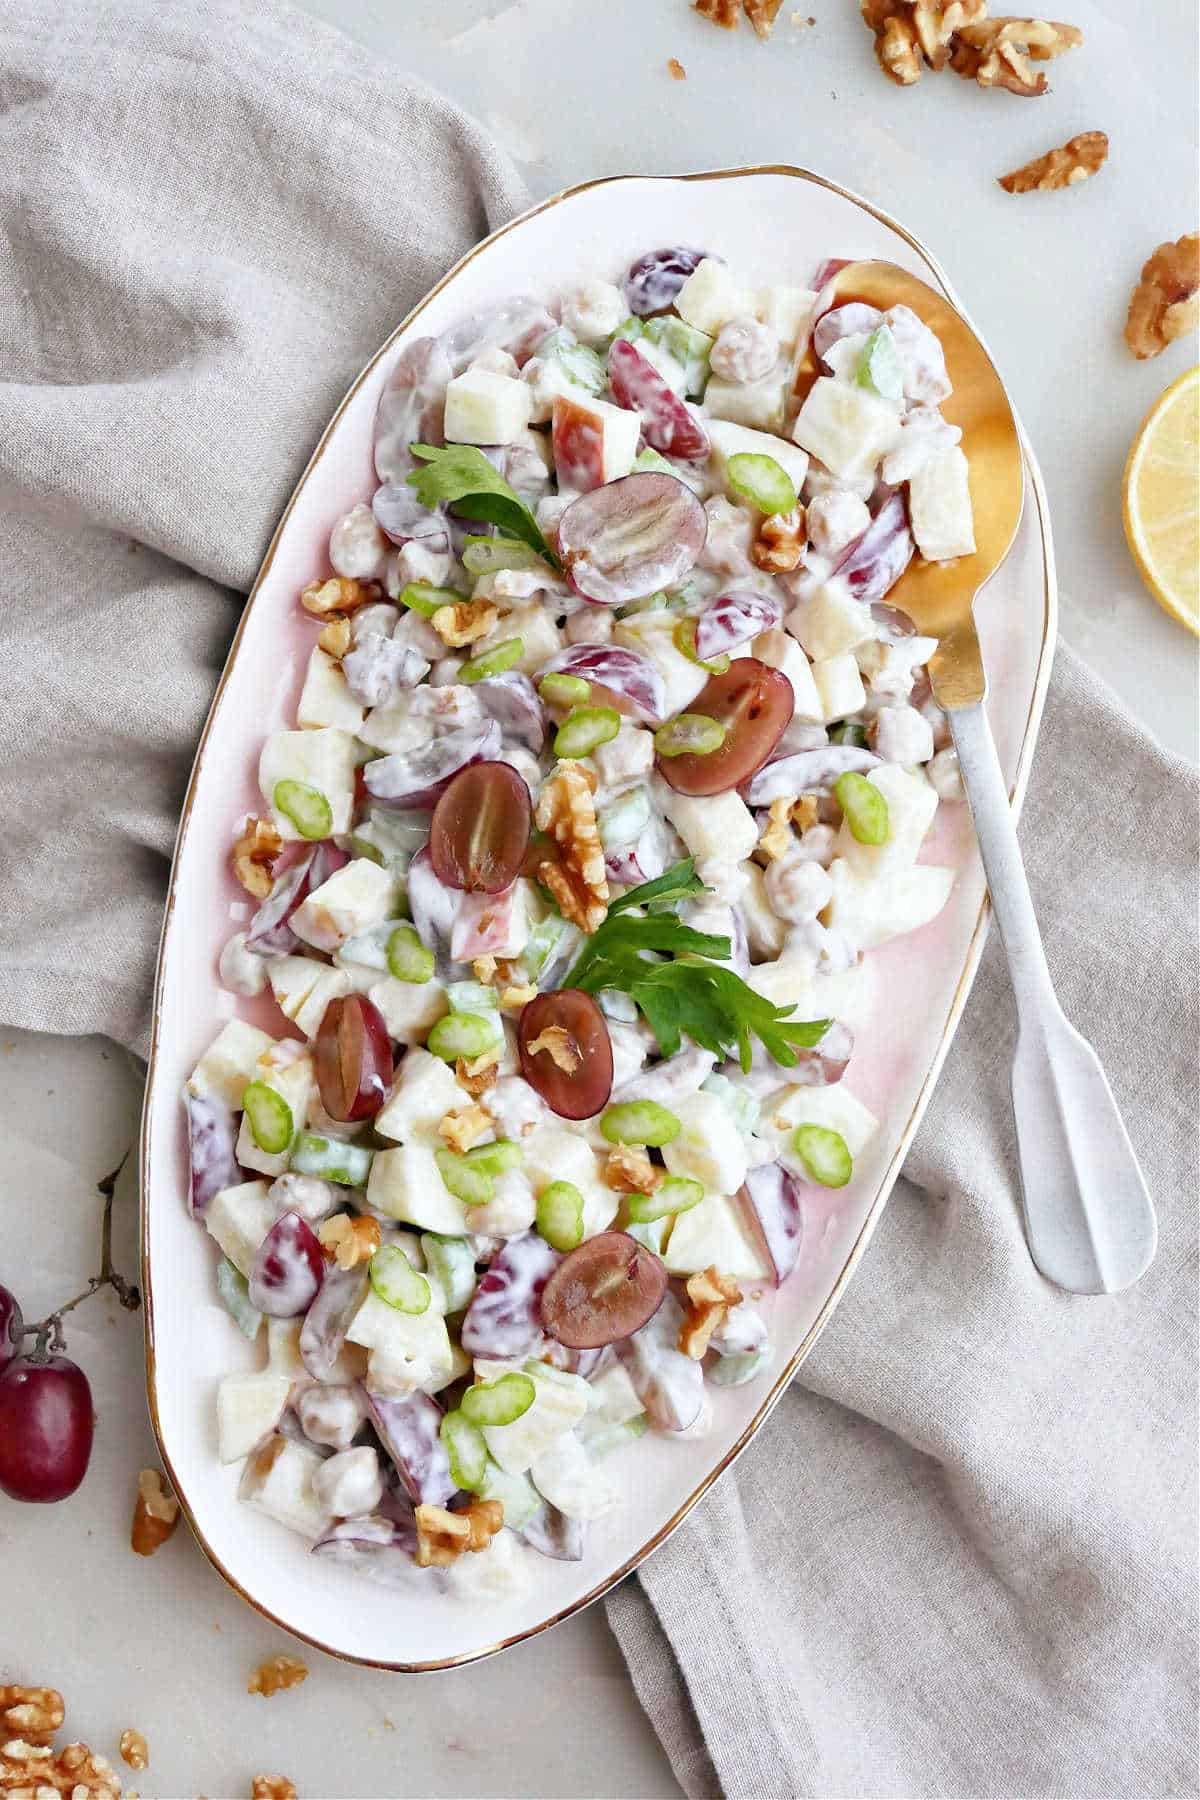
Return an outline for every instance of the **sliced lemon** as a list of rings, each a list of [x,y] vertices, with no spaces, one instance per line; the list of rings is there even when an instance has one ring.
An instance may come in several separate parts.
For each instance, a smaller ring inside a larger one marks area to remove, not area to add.
[[[1129,548],[1150,591],[1167,612],[1200,636],[1200,365],[1185,373],[1163,392],[1140,427],[1127,459],[1123,487],[1123,520]]]

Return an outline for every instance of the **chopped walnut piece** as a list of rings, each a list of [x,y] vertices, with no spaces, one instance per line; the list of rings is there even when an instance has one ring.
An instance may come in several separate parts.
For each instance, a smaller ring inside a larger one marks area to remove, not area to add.
[[[552,892],[563,916],[590,934],[595,932],[606,917],[609,892],[603,849],[600,842],[593,797],[594,785],[587,771],[570,762],[560,761],[543,785],[534,816],[538,828],[552,834],[559,852],[559,860],[541,862],[537,876]]]
[[[325,619],[331,615],[348,613],[365,604],[379,600],[382,596],[382,590],[378,582],[365,582],[345,577],[333,577],[310,583],[300,593],[300,605],[313,616]]]
[[[458,1058],[455,1065],[456,1080],[475,1099],[495,1086],[498,1074],[501,1047],[497,1046],[474,1059]]]
[[[743,0],[743,8],[746,17],[760,40],[765,41],[770,38],[778,14],[783,4],[783,0]]]
[[[743,1298],[741,1291],[732,1277],[721,1275],[713,1265],[704,1271],[693,1275],[686,1282],[688,1309],[680,1329],[678,1348],[691,1359],[700,1360],[704,1355],[714,1332],[724,1323],[729,1313]]]
[[[1200,236],[1193,232],[1174,242],[1162,243],[1142,267],[1140,280],[1131,297],[1124,337],[1136,358],[1145,359],[1157,356],[1168,344],[1200,324]]]
[[[330,656],[339,661],[347,654],[352,644],[352,632],[348,620],[344,617],[339,616],[332,619],[321,631],[317,640],[318,646]]]
[[[280,1691],[297,1686],[307,1678],[308,1670],[304,1662],[287,1654],[281,1654],[265,1660],[253,1671],[247,1684],[247,1692],[269,1697]]]
[[[57,1796],[67,1796],[71,1800],[120,1800],[121,1782],[105,1757],[93,1753],[85,1743],[73,1743],[56,1752],[48,1745],[38,1745],[18,1737],[0,1744],[0,1793],[12,1800],[57,1800]]]
[[[715,25],[727,30],[734,30],[739,24],[741,0],[693,0],[693,8],[704,18]]]
[[[498,965],[495,957],[490,954],[472,959],[472,971],[475,979],[483,985],[491,985],[495,979]]]
[[[945,66],[955,34],[966,25],[979,23],[987,17],[987,0],[899,0],[911,17],[918,46],[928,66],[938,72]]]
[[[603,1174],[605,1184],[618,1192],[631,1193],[649,1193],[655,1191],[665,1178],[666,1171],[652,1163],[646,1149],[638,1147],[620,1146],[610,1151],[606,1159]]]
[[[439,1123],[438,1134],[451,1149],[461,1154],[477,1144],[491,1132],[493,1123],[489,1115],[477,1104],[463,1109],[448,1112]]]
[[[269,1776],[260,1774],[253,1777],[251,1800],[298,1800],[297,1791],[294,1785],[288,1778],[280,1776]]]
[[[533,1056],[543,1051],[549,1054],[556,1067],[565,1074],[574,1074],[581,1064],[582,1054],[575,1040],[566,1028],[558,1025],[550,1025],[526,1046],[528,1054]]]
[[[685,67],[674,57],[668,59],[666,66],[672,80],[677,81],[687,80]]]
[[[502,1010],[519,1010],[535,998],[538,991],[535,985],[526,983],[507,986],[500,991],[499,1001]]]
[[[231,859],[234,874],[244,889],[257,899],[264,899],[270,894],[273,884],[272,868],[283,847],[283,838],[272,822],[254,817],[247,820],[242,832],[233,845]]]
[[[0,1685],[0,1727],[5,1735],[18,1737],[31,1744],[47,1742],[62,1725],[65,1715],[63,1699],[59,1691],[47,1688],[12,1685]]]
[[[791,822],[802,832],[819,822],[820,796],[814,793],[807,793],[799,796],[791,806]]]
[[[786,513],[764,515],[759,530],[759,536],[750,551],[751,559],[758,568],[775,573],[788,573],[797,567],[807,542],[806,510],[800,503]]]
[[[1108,157],[1108,136],[1100,131],[1089,131],[1075,136],[1060,148],[1053,149],[1004,176],[997,178],[1000,187],[1012,194],[1034,191],[1052,191],[1081,184],[1098,171]]]
[[[415,1560],[418,1567],[445,1567],[463,1553],[484,1551],[503,1524],[503,1505],[497,1500],[476,1500],[461,1511],[452,1512],[438,1505],[426,1504],[416,1506],[417,1548]]]
[[[792,809],[795,802],[794,797],[784,796],[771,801],[768,811],[768,825],[759,839],[757,847],[771,862],[779,860],[795,847],[795,839],[790,824]]]
[[[965,26],[955,34],[949,65],[963,77],[975,80],[982,87],[1001,87],[1021,96],[1040,96],[1048,90],[1048,79],[1030,65],[1055,58],[1082,44],[1082,32],[1074,26],[1055,21],[1001,17]]]
[[[342,1270],[349,1270],[369,1261],[382,1242],[380,1225],[375,1219],[344,1214],[336,1214],[321,1223],[317,1230],[318,1239],[326,1255]]]
[[[119,1751],[123,1760],[134,1770],[143,1770],[149,1766],[149,1757],[147,1740],[141,1732],[128,1727],[122,1734],[119,1743]]]
[[[431,623],[447,646],[457,648],[471,644],[486,636],[499,621],[499,609],[489,602],[464,600],[440,607],[432,614]]]
[[[885,74],[898,85],[913,85],[920,78],[920,56],[916,28],[911,15],[904,10],[904,0],[860,0],[860,9],[865,22],[874,35],[876,56]]]
[[[144,1556],[152,1556],[175,1531],[179,1519],[179,1504],[164,1476],[156,1469],[148,1468],[140,1471],[130,1537],[131,1547],[135,1553]]]

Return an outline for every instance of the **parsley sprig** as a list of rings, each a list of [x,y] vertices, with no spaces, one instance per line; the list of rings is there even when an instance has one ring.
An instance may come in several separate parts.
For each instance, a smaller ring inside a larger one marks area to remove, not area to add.
[[[478,448],[468,445],[454,444],[441,448],[412,443],[411,454],[427,466],[412,470],[406,477],[421,504],[432,509],[442,503],[452,505],[461,517],[496,524],[508,535],[523,541],[556,570],[560,565],[528,508]]]
[[[829,1028],[830,1020],[800,1021],[789,1018],[795,1006],[777,1007],[746,984],[727,964],[733,951],[729,938],[700,932],[682,923],[673,910],[682,900],[707,892],[690,857],[612,903],[604,923],[591,937],[562,985],[594,993],[611,987],[628,993],[653,1029],[663,1056],[676,1054],[685,1035],[722,1058],[736,1051],[743,1070],[750,1071],[754,1036],[780,1066],[791,1067],[797,1062],[797,1049],[815,1046]]]

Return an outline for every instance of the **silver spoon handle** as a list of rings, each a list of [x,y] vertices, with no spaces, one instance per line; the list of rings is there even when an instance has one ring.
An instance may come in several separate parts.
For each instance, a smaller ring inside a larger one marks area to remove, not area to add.
[[[1154,1209],[1117,1106],[1093,1047],[1068,1023],[1057,1000],[1046,961],[1003,776],[984,709],[978,703],[949,713],[997,923],[1007,957],[1018,1016],[1018,1040],[1012,1075],[1012,1093],[1026,1234],[1034,1262],[1051,1281],[1073,1293],[1112,1293],[1136,1281],[1152,1259],[1157,1241]]]

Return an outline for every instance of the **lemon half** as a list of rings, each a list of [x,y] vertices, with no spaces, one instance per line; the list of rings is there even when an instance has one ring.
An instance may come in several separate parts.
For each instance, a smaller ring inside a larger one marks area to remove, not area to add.
[[[1200,365],[1184,374],[1165,390],[1142,423],[1127,459],[1123,484],[1123,521],[1129,548],[1150,591],[1167,612],[1200,636]]]

